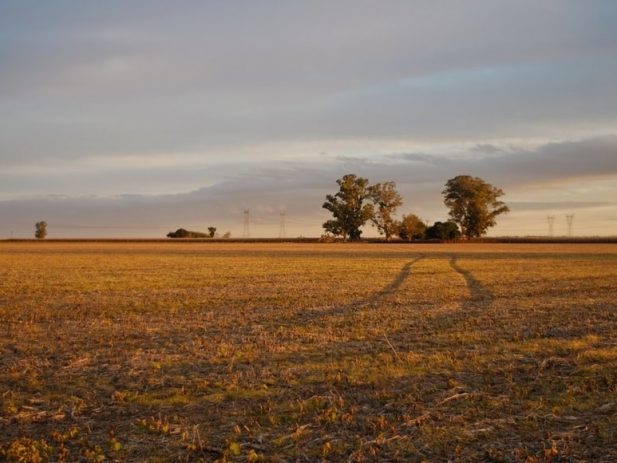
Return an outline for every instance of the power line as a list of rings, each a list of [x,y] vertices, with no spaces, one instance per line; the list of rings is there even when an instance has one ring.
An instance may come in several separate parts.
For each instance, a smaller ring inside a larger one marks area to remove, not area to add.
[[[572,228],[573,224],[574,214],[566,214],[567,227],[568,231],[568,233],[567,231],[568,236],[572,236]]]
[[[552,237],[553,235],[554,237],[554,226],[555,216],[547,216],[548,226],[548,235]]]

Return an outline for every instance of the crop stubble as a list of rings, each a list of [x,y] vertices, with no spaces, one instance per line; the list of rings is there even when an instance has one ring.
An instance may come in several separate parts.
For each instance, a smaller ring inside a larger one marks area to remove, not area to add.
[[[478,461],[617,461],[617,247],[613,245],[401,245],[62,243],[0,243],[0,455],[9,460],[20,454],[60,460],[221,461]]]

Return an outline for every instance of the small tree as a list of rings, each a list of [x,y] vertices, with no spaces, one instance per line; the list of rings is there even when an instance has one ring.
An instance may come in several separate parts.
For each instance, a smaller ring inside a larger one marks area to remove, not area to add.
[[[326,201],[322,207],[328,210],[333,214],[334,218],[325,222],[322,226],[326,231],[335,235],[342,235],[344,239],[348,239],[352,241],[360,240],[362,231],[360,229],[373,215],[373,209],[372,204],[366,204],[365,201],[370,198],[370,192],[368,180],[353,174],[348,174],[337,180],[339,186],[339,190],[335,195],[326,195]]]
[[[346,233],[342,226],[341,221],[336,219],[329,219],[323,225],[324,230],[325,228],[326,233],[331,235],[335,237],[340,236],[346,237]]]
[[[40,221],[35,224],[35,238],[40,239],[45,239],[47,235],[47,223],[44,221]]]
[[[435,239],[447,241],[451,241],[459,239],[461,237],[461,233],[456,223],[452,221],[448,221],[444,222],[437,221],[431,226],[426,229],[425,235],[427,239]]]
[[[216,233],[217,228],[215,227],[208,227],[208,230],[210,238],[214,238]]]
[[[371,218],[371,220],[381,234],[385,236],[386,241],[389,241],[396,231],[396,221],[393,216],[396,210],[402,203],[402,199],[396,188],[396,184],[392,181],[381,183],[377,183],[369,188],[370,196],[375,206],[374,212]]]
[[[173,231],[168,233],[166,237],[173,238],[188,238],[189,234],[189,231],[185,229],[181,228],[180,228],[173,232]]]
[[[427,226],[424,223],[420,218],[413,214],[406,214],[408,215],[403,215],[401,221],[397,223],[397,232],[399,237],[403,240],[410,241],[424,238]]]
[[[485,234],[488,229],[496,224],[496,217],[501,214],[509,212],[509,208],[499,198],[505,194],[502,190],[491,185],[480,178],[466,175],[461,175],[448,180],[443,191],[445,205],[450,209],[449,215],[460,227],[463,235],[468,238],[479,237]]]
[[[229,231],[225,232],[222,236],[223,239],[230,239],[231,237],[231,233],[232,232]]]

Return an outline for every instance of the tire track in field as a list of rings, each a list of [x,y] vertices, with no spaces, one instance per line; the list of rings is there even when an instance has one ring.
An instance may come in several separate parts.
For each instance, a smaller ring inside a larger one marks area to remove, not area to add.
[[[486,309],[492,304],[494,297],[490,290],[483,285],[480,281],[476,279],[472,272],[463,268],[457,263],[458,257],[454,255],[450,257],[450,267],[464,278],[471,297],[460,304],[464,310],[473,309]]]
[[[372,305],[378,302],[397,291],[400,286],[407,280],[411,273],[412,266],[419,261],[424,258],[424,256],[420,256],[405,264],[391,283],[386,286],[369,297],[348,304],[347,306],[355,306],[359,308]]]
[[[411,274],[413,265],[424,258],[424,254],[404,264],[400,271],[392,281],[386,286],[365,298],[354,301],[350,303],[336,306],[316,306],[303,309],[304,314],[317,312],[316,315],[323,317],[343,314],[343,313],[373,306],[385,298],[395,293],[402,284],[408,279]]]

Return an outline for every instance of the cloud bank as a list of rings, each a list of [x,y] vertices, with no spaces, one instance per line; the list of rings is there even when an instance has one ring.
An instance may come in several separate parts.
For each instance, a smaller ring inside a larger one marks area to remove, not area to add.
[[[375,181],[395,180],[406,202],[400,212],[415,212],[429,220],[444,219],[447,213],[441,202],[441,191],[446,180],[458,174],[477,175],[504,189],[515,220],[495,231],[503,233],[524,233],[530,224],[520,225],[520,217],[532,218],[539,233],[544,231],[544,214],[574,212],[584,214],[600,210],[609,215],[617,213],[617,137],[610,136],[577,141],[547,144],[531,150],[491,146],[474,147],[456,155],[431,155],[415,153],[385,155],[367,158],[352,158],[340,157],[319,162],[287,161],[245,165],[231,174],[228,166],[198,171],[194,175],[209,174],[226,179],[208,187],[181,194],[157,195],[127,195],[112,197],[85,197],[55,196],[0,202],[0,224],[5,235],[11,230],[29,236],[34,221],[44,218],[50,225],[50,235],[63,236],[163,236],[166,232],[181,226],[202,229],[214,224],[221,230],[230,230],[237,237],[242,231],[243,209],[250,208],[253,236],[277,236],[281,212],[286,211],[287,229],[292,236],[321,234],[320,224],[327,218],[327,212],[321,208],[325,195],[336,190],[335,180],[345,174],[352,172]],[[611,232],[605,220],[599,226],[587,223],[582,229],[589,234]]]

